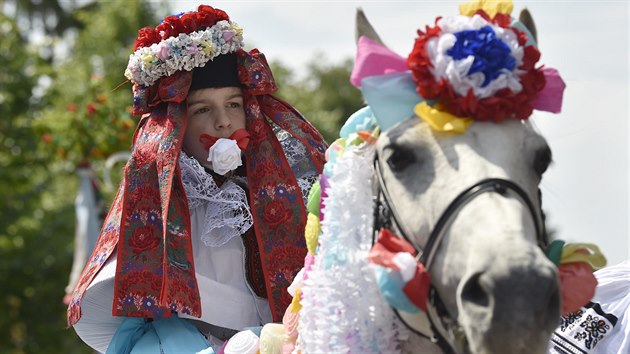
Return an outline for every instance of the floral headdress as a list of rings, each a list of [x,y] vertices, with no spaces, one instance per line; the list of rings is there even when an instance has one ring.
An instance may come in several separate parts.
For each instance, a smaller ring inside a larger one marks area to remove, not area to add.
[[[145,27],[140,30],[134,46],[135,51],[130,57],[125,76],[134,83],[150,86],[162,77],[167,77],[181,70],[190,71],[195,68],[204,66],[209,61],[222,54],[233,53],[243,47],[243,29],[235,23],[230,21],[228,16],[224,11],[204,5],[200,5],[197,11],[167,17],[154,29],[150,27]]]
[[[537,66],[540,55],[535,40],[525,25],[519,21],[510,17],[512,1],[489,1],[479,0],[460,5],[460,16],[438,17],[433,27],[427,26],[424,31],[418,30],[418,36],[412,51],[406,60],[383,46],[365,37],[361,37],[351,80],[355,86],[360,87],[382,128],[386,129],[399,121],[415,114],[429,123],[435,129],[443,131],[463,132],[474,120],[499,122],[506,119],[527,119],[535,108],[556,113],[560,111],[564,85],[556,70]]]
[[[201,317],[201,307],[193,260],[189,208],[178,162],[188,118],[186,97],[193,88],[193,69],[202,67],[208,68],[222,65],[215,58],[223,54],[235,56],[238,85],[243,89],[246,124],[250,139],[244,152],[249,190],[249,200],[264,281],[265,290],[274,321],[279,321],[292,298],[285,290],[301,267],[306,248],[300,233],[306,223],[306,212],[297,180],[273,131],[274,125],[287,132],[305,147],[312,165],[320,173],[324,160],[325,143],[321,135],[290,105],[272,95],[277,89],[266,59],[257,49],[247,52],[242,49],[242,31],[223,11],[202,4],[196,12],[168,17],[154,29],[147,27],[140,30],[127,72],[133,84],[134,114],[142,117],[134,134],[132,154],[125,168],[124,177],[103,226],[100,237],[75,289],[68,311],[68,323],[73,326],[81,317],[81,303],[84,293],[110,256],[117,257],[112,314],[116,316],[143,317],[163,317],[175,312]]]

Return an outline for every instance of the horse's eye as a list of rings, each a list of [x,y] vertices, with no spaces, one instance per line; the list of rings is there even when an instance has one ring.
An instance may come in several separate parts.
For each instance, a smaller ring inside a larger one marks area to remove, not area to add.
[[[403,170],[416,161],[415,155],[409,150],[398,147],[389,149],[390,153],[386,159],[387,163],[392,171],[397,172],[403,171]]]
[[[550,148],[546,146],[536,151],[534,158],[533,167],[535,172],[540,176],[546,171],[550,164],[552,160],[552,154]]]

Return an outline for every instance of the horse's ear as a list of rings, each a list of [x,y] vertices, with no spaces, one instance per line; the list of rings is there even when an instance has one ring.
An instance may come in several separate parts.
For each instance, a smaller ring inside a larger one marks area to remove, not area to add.
[[[519,20],[529,31],[533,37],[534,41],[538,42],[537,37],[537,32],[535,24],[532,16],[528,9],[527,10],[526,8],[521,11],[519,16]]]
[[[356,17],[356,25],[355,40],[358,44],[358,41],[361,36],[365,36],[382,45],[385,46],[384,44],[368,20],[361,8],[357,8]]]

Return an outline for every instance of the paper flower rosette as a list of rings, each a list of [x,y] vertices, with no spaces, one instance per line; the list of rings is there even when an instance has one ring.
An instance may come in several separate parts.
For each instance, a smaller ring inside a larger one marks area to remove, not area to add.
[[[418,93],[426,100],[439,102],[443,109],[458,117],[472,117],[476,120],[500,121],[508,118],[525,119],[531,115],[533,109],[531,103],[545,86],[545,76],[542,69],[534,67],[541,55],[534,44],[528,45],[528,34],[512,26],[510,15],[498,13],[491,19],[483,10],[479,10],[472,16],[458,16],[438,18],[434,27],[427,27],[424,33],[419,31],[413,50],[406,61],[416,82]]]
[[[437,18],[434,25],[419,31],[413,49],[406,59],[367,37],[360,38],[351,80],[355,86],[360,87],[368,103],[374,111],[380,126],[384,130],[414,114],[429,123],[434,130],[463,133],[473,121],[487,121],[500,122],[507,119],[527,119],[535,109],[556,113],[560,112],[565,85],[556,70],[538,65],[540,55],[535,40],[524,24],[511,17],[512,1],[486,1],[480,0],[464,4],[460,8],[461,15]]]

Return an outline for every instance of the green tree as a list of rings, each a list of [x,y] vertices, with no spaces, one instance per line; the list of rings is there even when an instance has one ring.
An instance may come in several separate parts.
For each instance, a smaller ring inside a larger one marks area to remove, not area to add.
[[[129,148],[134,122],[129,115],[128,106],[131,101],[130,85],[114,90],[124,79],[123,72],[138,28],[158,22],[154,11],[147,2],[118,0],[99,2],[72,12],[73,19],[79,22],[82,29],[77,32],[74,40],[57,46],[64,54],[51,61],[47,51],[33,46],[23,46],[26,35],[21,35],[15,20],[4,15],[0,16],[0,116],[0,191],[3,201],[0,206],[0,333],[9,335],[0,342],[0,352],[20,353],[27,352],[76,353],[89,351],[72,330],[66,329],[65,314],[66,307],[62,302],[71,264],[75,221],[73,201],[78,186],[74,171],[77,163],[85,159],[92,160],[97,169],[109,152]],[[54,35],[46,43],[59,42],[60,38]]]
[[[364,106],[363,100],[360,91],[349,83],[349,79],[352,68],[352,59],[347,59],[339,63],[328,63],[323,54],[318,54],[316,60],[311,61],[307,67],[305,79],[297,79],[295,73],[280,62],[271,63],[273,72],[279,87],[278,96],[294,105],[309,121],[317,127],[329,144],[338,137],[339,129],[350,115]]]

